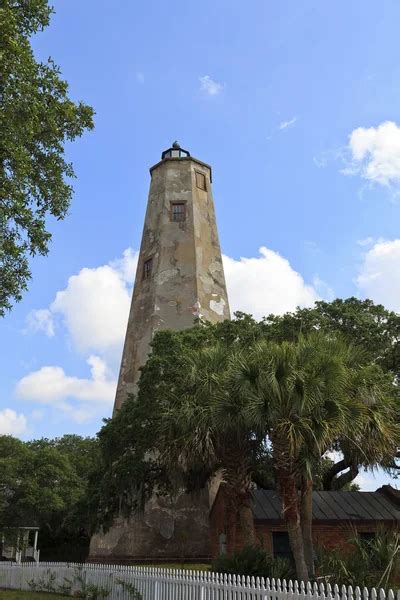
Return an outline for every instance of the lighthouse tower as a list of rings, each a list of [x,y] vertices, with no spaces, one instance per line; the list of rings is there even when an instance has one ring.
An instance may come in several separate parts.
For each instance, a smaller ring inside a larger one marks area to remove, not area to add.
[[[139,369],[146,361],[151,340],[156,331],[162,329],[179,330],[193,326],[196,318],[214,322],[229,318],[229,309],[211,188],[212,174],[210,166],[194,158],[175,141],[172,147],[162,153],[161,161],[150,169],[151,181],[138,264],[120,371],[114,409],[118,409],[129,394],[134,392],[140,373]]]
[[[215,323],[230,318],[229,308],[212,196],[212,171],[209,165],[193,157],[175,141],[171,147],[163,152],[160,161],[150,169],[151,181],[140,251],[117,388],[114,410],[118,410],[130,394],[135,392],[141,368],[146,361],[154,333],[161,329],[181,330],[193,326],[198,318]],[[143,560],[178,560],[183,556],[187,559],[199,560],[209,558],[209,515],[211,491],[205,488],[198,496],[190,496],[183,493],[175,499],[153,497],[146,505],[143,513],[134,515],[128,522],[119,517],[107,533],[94,535],[91,540],[89,561],[137,562]]]

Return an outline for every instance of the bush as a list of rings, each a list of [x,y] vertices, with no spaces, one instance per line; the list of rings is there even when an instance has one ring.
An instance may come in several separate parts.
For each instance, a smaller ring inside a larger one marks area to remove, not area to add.
[[[389,588],[397,585],[400,573],[400,533],[388,530],[379,530],[371,540],[365,540],[359,537],[356,532],[353,537],[349,540],[352,545],[351,552],[345,553],[340,549],[318,549],[319,560],[318,562],[320,575],[324,576],[331,584],[373,587]]]
[[[262,548],[258,546],[248,546],[230,556],[224,555],[215,560],[212,564],[211,570],[215,572],[221,573],[270,578],[290,579],[294,576],[293,568],[289,560],[282,558],[273,558]]]

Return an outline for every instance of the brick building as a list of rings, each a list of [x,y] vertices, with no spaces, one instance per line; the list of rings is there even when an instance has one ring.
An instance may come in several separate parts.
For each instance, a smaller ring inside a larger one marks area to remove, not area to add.
[[[400,492],[389,486],[384,486],[378,490],[370,492],[316,491],[313,495],[313,537],[316,546],[346,548],[349,538],[353,536],[355,529],[362,537],[369,538],[381,527],[398,528],[400,523]],[[281,514],[281,502],[277,491],[258,489],[252,492],[252,503],[256,534],[263,547],[273,556],[290,556],[289,540],[285,524]],[[211,529],[211,546],[213,559],[225,552],[227,547],[227,514],[224,487],[222,483],[217,494],[210,513]],[[236,536],[236,549],[239,550],[244,546],[239,524]]]

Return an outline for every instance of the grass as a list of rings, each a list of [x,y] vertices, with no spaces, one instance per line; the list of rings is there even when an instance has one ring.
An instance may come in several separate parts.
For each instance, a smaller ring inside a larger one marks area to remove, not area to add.
[[[0,600],[65,600],[66,597],[62,595],[42,592],[33,592],[14,590],[6,590],[0,589]],[[201,571],[210,571],[210,564],[169,563],[155,564],[145,564],[135,565],[137,566],[153,567]]]
[[[40,592],[33,592],[14,590],[0,590],[0,600],[65,600],[65,596],[60,596],[62,595]]]

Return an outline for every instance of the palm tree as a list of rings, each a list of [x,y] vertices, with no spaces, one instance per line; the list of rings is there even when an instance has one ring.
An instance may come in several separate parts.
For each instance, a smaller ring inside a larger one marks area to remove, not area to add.
[[[317,405],[310,415],[311,423],[311,434],[303,445],[299,457],[300,518],[305,557],[310,577],[314,577],[314,552],[312,534],[312,509],[313,477],[323,456],[332,446],[338,435],[353,435],[361,430],[364,424],[362,419],[363,409],[357,396],[349,392],[358,390],[351,388],[352,373],[357,371],[365,360],[364,352],[357,348],[347,343],[342,338],[328,337],[320,334],[316,334],[308,338],[308,342],[313,345],[313,352],[308,361],[306,368],[309,376],[314,377],[318,373],[323,375],[325,383]]]
[[[312,553],[311,538],[311,519],[302,531],[301,514],[309,516],[309,511],[302,509],[298,489],[299,479],[303,479],[304,502],[309,504],[312,497],[311,463],[315,456],[321,457],[324,448],[328,448],[337,429],[344,426],[351,414],[348,391],[348,371],[343,354],[344,347],[335,340],[318,333],[295,342],[279,343],[261,342],[252,349],[244,361],[238,361],[235,370],[237,395],[248,398],[249,421],[254,428],[267,434],[272,445],[274,461],[282,504],[283,515],[286,522],[298,578],[307,582],[309,574],[308,562],[312,574],[312,556],[306,556],[304,544]],[[353,414],[353,426],[358,426]]]
[[[346,432],[336,438],[333,446],[343,454],[343,459],[333,465],[325,475],[323,482],[324,489],[340,489],[347,483],[353,480],[359,472],[360,468],[374,469],[377,465],[391,473],[398,468],[394,461],[400,445],[400,416],[399,391],[398,386],[393,384],[393,380],[391,376],[382,372],[378,365],[371,364],[365,366],[361,369],[353,371],[352,394],[358,396],[363,408],[363,422],[361,431],[354,431],[352,427]],[[347,468],[348,472],[338,475]]]
[[[314,463],[331,448],[343,452],[345,462],[350,468],[348,472],[340,476],[337,481],[338,489],[353,480],[361,466],[372,469],[379,465],[384,467],[392,462],[400,441],[400,429],[398,405],[395,399],[395,388],[389,377],[383,373],[380,366],[362,363],[366,361],[362,352],[351,346],[344,349],[343,358],[348,371],[346,391],[348,413],[345,419],[340,415],[328,411],[325,417],[326,423],[330,425],[330,435],[325,436],[323,445],[313,444],[312,439],[305,449],[305,456]],[[312,480],[302,475],[302,512],[301,517],[305,552],[310,574],[314,573],[311,523],[312,515]],[[318,427],[316,422],[315,427],[317,432]],[[344,399],[340,398],[339,403]]]
[[[383,428],[385,420],[377,410],[376,398],[386,394],[377,378],[367,377],[366,367],[361,369],[364,358],[358,350],[331,336],[316,333],[295,342],[260,342],[245,351],[234,344],[230,346],[215,344],[207,348],[188,352],[182,364],[179,384],[164,388],[160,405],[156,435],[161,460],[176,477],[177,467],[183,478],[194,472],[209,476],[222,469],[227,492],[229,508],[228,550],[235,550],[236,519],[238,513],[246,544],[252,544],[256,541],[250,497],[254,458],[268,439],[272,447],[274,466],[298,578],[305,581],[313,574],[312,519],[312,474],[314,466],[337,439],[345,439],[354,446],[360,445],[364,428],[368,425],[369,444],[374,448],[379,438],[381,457],[385,430],[393,438],[395,430],[392,420],[390,427]],[[370,383],[373,379],[375,386],[373,392]]]
[[[232,371],[236,371],[236,393],[248,398],[248,406],[251,414],[249,421],[255,429],[266,432],[272,445],[279,490],[298,577],[304,579],[314,574],[312,534],[312,499],[313,483],[312,476],[315,466],[338,439],[345,439],[349,448],[357,448],[360,464],[375,464],[391,456],[400,442],[398,415],[387,378],[376,365],[365,365],[365,356],[362,351],[339,338],[317,332],[294,343],[286,342],[279,344],[263,342],[255,346],[244,362],[240,361]]]
[[[262,437],[249,424],[246,403],[248,399],[237,394],[232,385],[231,365],[238,352],[235,348],[217,344],[210,347],[187,353],[182,368],[181,377],[184,382],[178,389],[172,388],[165,394],[165,398],[159,409],[157,436],[157,446],[160,452],[160,461],[169,468],[172,477],[176,477],[177,467],[181,475],[178,486],[192,473],[201,471],[210,477],[217,474],[223,478],[228,504],[228,552],[234,552],[236,543],[236,526],[238,513],[245,544],[252,545],[256,543],[250,491],[252,484],[252,473],[255,455],[262,442]]]

